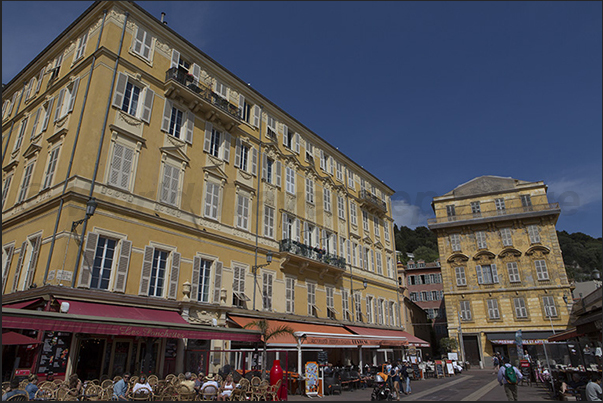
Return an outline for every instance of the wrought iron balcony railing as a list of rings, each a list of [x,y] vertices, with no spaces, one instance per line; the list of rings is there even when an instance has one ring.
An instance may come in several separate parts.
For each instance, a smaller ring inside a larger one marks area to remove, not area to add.
[[[232,117],[240,120],[240,112],[238,107],[232,104],[209,88],[204,86],[195,85],[193,76],[175,67],[172,67],[166,73],[166,82],[171,79],[183,85],[198,95],[212,105],[220,109]]]
[[[306,245],[291,239],[284,239],[280,241],[280,252],[287,252],[321,262],[345,270],[346,266],[346,262],[344,258],[328,253],[324,250]]]
[[[372,204],[372,205],[385,212],[387,211],[387,207],[385,202],[378,197],[372,194],[372,193],[365,189],[361,190],[360,195],[361,200],[366,201]]]
[[[460,215],[449,216],[427,219],[428,225],[430,225],[459,222],[472,220],[477,221],[485,219],[489,219],[495,217],[507,217],[515,215],[520,215],[529,214],[536,215],[540,213],[553,213],[560,210],[559,203],[549,203],[547,204],[543,204],[506,209],[489,211],[483,211],[479,213],[475,213]]]

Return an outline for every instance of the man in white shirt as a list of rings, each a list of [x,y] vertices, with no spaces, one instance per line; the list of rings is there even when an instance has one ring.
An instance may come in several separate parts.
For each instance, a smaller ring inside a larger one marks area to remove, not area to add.
[[[602,401],[601,376],[597,374],[593,374],[589,382],[586,387],[586,395],[587,401]]]

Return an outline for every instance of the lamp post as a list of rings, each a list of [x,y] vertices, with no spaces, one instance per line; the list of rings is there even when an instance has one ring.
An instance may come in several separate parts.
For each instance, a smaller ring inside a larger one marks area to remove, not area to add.
[[[87,216],[82,219],[75,221],[72,222],[71,232],[74,232],[77,227],[85,221],[89,219],[94,213],[98,204],[95,199],[97,198],[91,197],[87,203],[86,211],[86,215]]]
[[[461,355],[461,361],[464,369],[465,367],[465,357],[463,345],[463,339],[461,321],[461,313],[459,310],[458,315],[458,321],[459,323],[458,328],[459,344]]]
[[[363,279],[363,284],[362,282],[363,288],[353,289],[352,290],[352,294],[353,294],[357,291],[361,291],[366,289],[368,287],[368,283],[366,279]]]
[[[252,270],[254,275],[254,284],[253,303],[253,309],[255,312],[256,300],[257,279],[257,269],[260,268],[268,266],[271,263],[272,259],[272,252],[268,252],[266,255],[266,259],[267,263],[259,265],[256,265],[252,266]]]
[[[76,279],[78,274],[78,268],[79,268],[86,229],[88,219],[93,215],[98,205],[96,198],[90,197],[87,203],[86,212],[86,217],[80,220],[74,221],[72,223],[71,232],[74,232],[77,227],[84,222],[84,228],[81,235],[80,242],[77,255],[72,278],[72,288],[74,288],[76,283]]]

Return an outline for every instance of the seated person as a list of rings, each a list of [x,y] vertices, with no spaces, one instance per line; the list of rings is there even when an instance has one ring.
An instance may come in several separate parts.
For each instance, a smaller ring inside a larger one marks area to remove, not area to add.
[[[152,388],[150,384],[148,382],[147,378],[145,374],[141,374],[132,389],[132,393],[134,394],[141,390],[147,389],[146,390],[147,393],[152,393]]]
[[[226,375],[226,378],[223,383],[219,390],[217,400],[220,401],[226,401],[231,395],[235,387],[232,374],[231,375],[230,373]]]
[[[2,401],[4,401],[13,396],[19,394],[23,394],[27,395],[27,393],[25,390],[19,389],[19,379],[15,378],[11,379],[9,387],[7,391],[2,396]]]
[[[194,382],[194,387],[195,391],[199,392],[204,382],[205,376],[206,375],[202,372],[199,372],[198,376],[197,377]]]
[[[578,388],[582,386],[582,387],[586,386],[587,382],[577,373],[572,373],[572,379],[568,382],[562,382],[560,390],[560,394],[568,394],[575,395],[579,394]]]
[[[126,396],[128,389],[128,384],[130,377],[130,373],[124,373],[122,379],[115,383],[113,387],[113,400],[125,401],[129,399]]]
[[[601,375],[593,373],[589,382],[586,387],[586,399],[589,401],[601,401],[602,397],[601,379]]]
[[[209,374],[211,375],[206,376],[204,380],[204,383],[202,384],[200,392],[203,392],[205,388],[212,385],[216,392],[219,390],[220,386],[216,380],[213,374]]]
[[[189,390],[190,392],[194,392],[195,390],[195,382],[196,381],[192,380],[192,374],[191,372],[187,372],[184,374],[185,380],[180,383],[181,385],[185,385]]]
[[[82,383],[77,374],[75,373],[71,375],[70,375],[68,379],[68,382],[69,394],[76,397],[81,395],[82,393]]]
[[[38,391],[38,385],[37,387],[38,381],[38,376],[35,374],[30,374],[28,378],[29,382],[25,387],[25,390],[28,392],[30,401],[35,399],[36,392]]]

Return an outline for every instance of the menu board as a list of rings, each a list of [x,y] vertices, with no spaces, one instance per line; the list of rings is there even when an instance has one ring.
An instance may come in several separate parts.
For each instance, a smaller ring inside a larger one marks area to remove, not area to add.
[[[50,369],[56,374],[65,374],[72,336],[72,333],[47,331],[44,335],[44,340],[40,354],[38,369],[38,375],[45,375]]]
[[[443,377],[445,376],[443,366],[443,362],[440,360],[436,360],[435,363],[435,367],[436,377]]]
[[[307,362],[305,365],[305,387],[307,396],[317,396],[318,394],[319,381],[318,366],[317,362]]]

